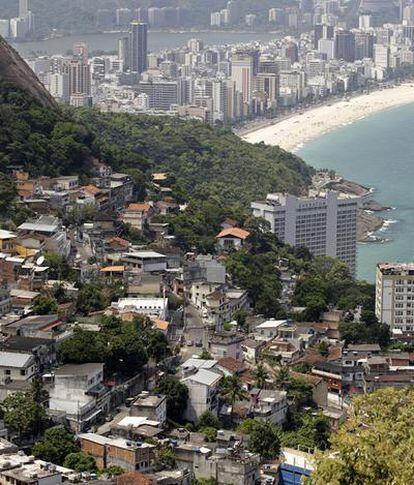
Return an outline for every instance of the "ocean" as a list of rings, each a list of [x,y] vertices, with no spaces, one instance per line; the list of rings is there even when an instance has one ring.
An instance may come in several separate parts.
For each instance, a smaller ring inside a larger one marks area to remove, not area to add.
[[[414,103],[382,112],[338,129],[307,144],[298,151],[298,155],[316,168],[326,168],[335,170],[349,180],[353,180],[374,189],[373,197],[380,203],[394,209],[379,214],[388,221],[378,234],[387,241],[379,245],[378,243],[358,244],[358,277],[371,282],[375,282],[375,270],[377,262],[406,261],[414,261],[414,135],[413,131],[414,117]]]
[[[196,38],[203,40],[206,45],[216,45],[235,44],[245,42],[250,42],[258,40],[269,41],[281,37],[277,34],[268,32],[218,32],[214,31],[196,32],[187,31],[185,32],[164,32],[149,31],[148,36],[148,47],[151,52],[157,52],[163,49],[172,48],[177,48],[185,45],[189,39]],[[68,50],[72,49],[74,43],[81,42],[86,42],[89,46],[89,51],[103,51],[108,52],[117,51],[118,47],[117,43],[118,39],[126,35],[126,33],[114,32],[109,33],[76,35],[41,41],[23,42],[12,44],[23,57],[27,57],[34,53],[54,55],[55,54],[65,54]]]

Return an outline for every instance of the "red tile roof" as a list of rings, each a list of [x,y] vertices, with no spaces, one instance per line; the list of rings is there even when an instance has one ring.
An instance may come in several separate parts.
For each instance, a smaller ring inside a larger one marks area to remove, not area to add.
[[[228,237],[234,237],[240,239],[246,239],[250,236],[250,232],[240,228],[235,227],[232,227],[224,229],[215,237],[219,238]]]

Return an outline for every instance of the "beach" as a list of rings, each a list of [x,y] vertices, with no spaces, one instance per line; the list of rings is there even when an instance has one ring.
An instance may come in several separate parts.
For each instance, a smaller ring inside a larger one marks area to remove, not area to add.
[[[297,151],[306,143],[342,126],[346,126],[371,115],[388,109],[414,103],[414,82],[412,82],[371,92],[370,94],[365,94],[353,97],[348,100],[342,100],[307,110],[293,115],[271,125],[240,135],[242,139],[251,143],[263,142],[269,145],[276,145],[288,151]]]

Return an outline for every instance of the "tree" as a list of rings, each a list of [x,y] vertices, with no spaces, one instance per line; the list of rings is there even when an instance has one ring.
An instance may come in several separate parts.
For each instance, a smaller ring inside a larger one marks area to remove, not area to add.
[[[298,409],[304,406],[314,406],[313,395],[313,389],[311,384],[302,378],[296,378],[290,377],[288,382],[285,388],[287,391],[287,395],[290,402]]]
[[[149,327],[145,334],[145,342],[148,356],[153,358],[157,363],[171,355],[171,349],[170,349],[167,337],[160,331]]]
[[[330,427],[328,418],[319,411],[313,411],[307,412],[295,412],[290,415],[285,431],[281,435],[281,442],[282,446],[311,450],[312,451],[316,449],[323,450],[327,448],[330,435]]]
[[[290,377],[289,368],[285,365],[281,365],[278,369],[275,375],[274,382],[276,388],[281,389],[286,389],[288,386],[290,381]]]
[[[329,354],[329,345],[327,341],[326,340],[322,340],[319,344],[318,349],[319,352],[322,357],[327,357]]]
[[[221,382],[221,387],[220,394],[223,400],[230,404],[231,408],[231,414],[230,418],[232,422],[234,404],[239,400],[245,399],[248,395],[243,386],[243,384],[239,376],[235,374],[228,376],[224,377]]]
[[[255,380],[255,384],[259,389],[263,389],[265,387],[267,379],[269,378],[269,374],[266,369],[262,363],[259,363],[253,373],[254,375]]]
[[[358,485],[364,484],[404,485],[412,482],[414,474],[414,450],[412,444],[412,435],[410,431],[414,417],[414,388],[410,387],[403,389],[385,388],[372,393],[354,398],[348,414],[348,419],[331,438],[331,447],[328,452],[317,457],[315,470],[312,476],[312,481],[315,485],[330,484]]]
[[[156,464],[159,469],[171,470],[175,468],[176,466],[176,456],[174,450],[171,448],[161,448],[158,453],[156,460]]]
[[[116,466],[110,466],[104,469],[103,468],[103,473],[105,473],[112,477],[124,474],[125,472],[125,471],[122,467],[118,466],[114,465]]]
[[[204,427],[200,429],[200,432],[205,435],[205,440],[208,442],[215,442],[217,437],[217,429],[213,427]]]
[[[77,327],[75,327],[73,336],[64,340],[60,346],[59,351],[60,359],[65,363],[73,363],[78,364],[94,362],[104,362],[108,352],[108,348],[99,336],[97,332],[86,331]]]
[[[198,424],[199,428],[211,427],[212,428],[219,429],[221,426],[220,420],[209,410],[207,410],[201,414]]]
[[[12,208],[12,204],[17,194],[16,188],[14,184],[9,177],[7,177],[4,173],[0,172],[0,213],[2,217],[3,217],[9,214]]]
[[[205,360],[211,360],[213,358],[211,354],[204,348],[203,348],[202,352],[199,356],[200,359]]]
[[[2,403],[2,407],[4,415],[4,421],[7,427],[12,431],[17,432],[20,438],[23,434],[32,433],[43,419],[45,415],[44,408],[34,400],[32,393],[17,392],[7,396]]]
[[[67,456],[72,453],[76,453],[79,451],[79,447],[75,443],[73,434],[68,431],[62,426],[56,426],[46,430],[42,439],[35,444],[32,450],[33,455],[46,461],[59,465],[63,465]]]
[[[64,466],[68,468],[72,469],[79,473],[86,472],[97,472],[97,466],[94,458],[93,457],[82,452],[74,452],[76,453],[71,453],[67,455],[64,461]]]
[[[33,313],[39,315],[45,315],[56,314],[58,309],[58,305],[56,299],[51,297],[47,295],[40,295],[36,300],[33,306]]]
[[[249,437],[247,443],[247,447],[250,451],[259,454],[263,460],[272,460],[278,457],[280,452],[280,431],[276,426],[269,422],[256,420],[249,434]]]
[[[174,421],[180,421],[186,409],[188,397],[188,390],[187,386],[171,376],[167,376],[161,380],[155,389],[155,392],[167,395],[167,416]]]

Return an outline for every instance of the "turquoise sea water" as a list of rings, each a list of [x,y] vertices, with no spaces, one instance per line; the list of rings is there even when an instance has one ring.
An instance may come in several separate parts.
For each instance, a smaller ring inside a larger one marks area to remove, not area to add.
[[[382,204],[396,209],[380,214],[390,222],[379,234],[389,241],[383,244],[360,244],[358,250],[358,277],[373,282],[375,277],[375,266],[378,261],[414,261],[414,104],[385,111],[336,130],[304,146],[297,154],[315,167],[334,169],[346,178],[374,188],[374,198]]]

